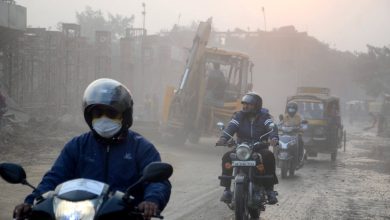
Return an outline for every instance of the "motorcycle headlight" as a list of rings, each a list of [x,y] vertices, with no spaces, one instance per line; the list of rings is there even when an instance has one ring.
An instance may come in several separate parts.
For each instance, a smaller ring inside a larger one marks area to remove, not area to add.
[[[287,147],[288,144],[287,143],[279,142],[279,145],[280,149],[284,149],[282,150],[288,149],[288,145]]]
[[[238,158],[240,160],[247,160],[249,159],[251,155],[251,151],[250,147],[246,144],[242,144],[240,145],[236,148],[237,159]]]
[[[54,207],[55,215],[56,219],[62,220],[66,220],[70,219],[75,220],[93,220],[95,215],[95,211],[93,202],[89,200],[81,201],[77,202],[73,202],[59,199],[60,198],[55,198],[54,201]]]

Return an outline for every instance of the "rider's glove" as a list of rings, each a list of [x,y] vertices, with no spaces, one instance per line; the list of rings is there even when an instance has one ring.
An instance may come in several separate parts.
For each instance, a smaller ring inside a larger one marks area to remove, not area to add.
[[[24,204],[17,205],[14,210],[13,214],[13,218],[16,220],[22,220],[26,218],[30,213],[31,211],[32,205],[27,203],[22,203]]]
[[[279,142],[278,138],[275,137],[271,139],[270,144],[271,146],[275,146],[278,145],[278,140]]]
[[[225,138],[221,137],[222,138],[219,138],[215,145],[218,146],[225,146],[227,144],[227,140]]]

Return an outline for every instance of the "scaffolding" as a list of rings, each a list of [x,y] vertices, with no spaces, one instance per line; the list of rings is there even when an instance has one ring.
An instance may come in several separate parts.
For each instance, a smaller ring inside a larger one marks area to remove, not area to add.
[[[180,63],[172,60],[172,45],[168,37],[154,35],[146,36],[146,31],[142,29],[128,29],[125,37],[118,42],[112,42],[111,32],[105,31],[95,31],[95,43],[90,43],[85,37],[81,36],[81,29],[80,25],[69,23],[63,23],[61,31],[49,31],[43,28],[28,28],[23,31],[14,30],[0,27],[0,77],[1,83],[12,99],[27,112],[35,115],[54,116],[60,116],[65,114],[80,115],[80,104],[84,90],[89,83],[98,78],[105,77],[117,79],[129,87],[135,97],[138,104],[142,104],[142,100],[146,94],[161,96],[168,82],[176,82],[181,73],[181,68],[184,64],[184,60]]]

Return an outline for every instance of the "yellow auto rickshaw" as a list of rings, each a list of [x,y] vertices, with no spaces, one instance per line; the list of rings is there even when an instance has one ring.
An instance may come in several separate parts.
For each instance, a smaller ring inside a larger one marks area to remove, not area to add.
[[[341,122],[339,98],[330,95],[330,91],[328,88],[312,87],[298,87],[296,95],[287,98],[287,102],[295,101],[298,105],[298,111],[302,118],[308,122],[308,126],[303,135],[303,140],[306,152],[306,156],[311,157],[316,157],[318,153],[326,153],[331,154],[331,160],[335,162],[337,155],[337,150],[343,146],[345,150],[346,133],[343,129],[343,126]]]

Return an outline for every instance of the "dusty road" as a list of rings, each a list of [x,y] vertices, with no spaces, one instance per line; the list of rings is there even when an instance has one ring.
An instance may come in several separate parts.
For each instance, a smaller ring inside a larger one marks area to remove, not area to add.
[[[330,162],[330,155],[321,155],[316,158],[310,158],[302,169],[298,171],[296,177],[282,180],[275,188],[279,193],[279,204],[272,206],[267,206],[266,212],[262,213],[262,219],[390,219],[390,140],[376,137],[373,133],[363,133],[357,129],[349,129],[346,153],[340,151],[336,162]],[[233,219],[231,210],[218,201],[222,191],[217,178],[220,173],[220,156],[228,149],[212,147],[215,139],[203,139],[199,145],[169,146],[155,143],[162,154],[163,160],[172,163],[175,169],[174,174],[171,178],[173,189],[170,203],[163,213],[166,219],[172,220],[213,219]],[[70,132],[61,137],[53,136],[46,138],[34,135],[21,138],[20,134],[0,141],[0,162],[14,162],[21,163],[26,168],[30,182],[35,186],[50,165],[64,144],[74,134]],[[14,205],[21,201],[29,191],[26,187],[15,185],[9,185],[0,179],[0,220],[11,219],[10,214]]]

